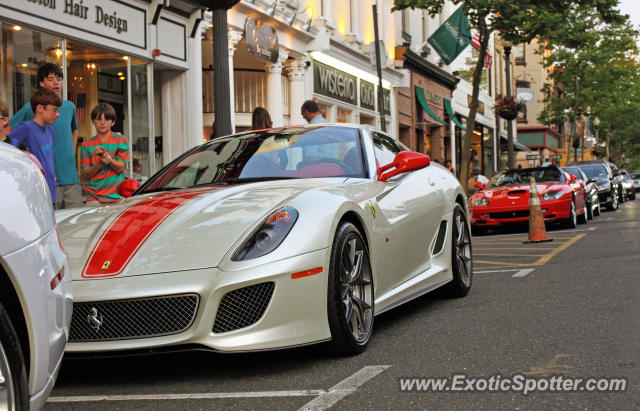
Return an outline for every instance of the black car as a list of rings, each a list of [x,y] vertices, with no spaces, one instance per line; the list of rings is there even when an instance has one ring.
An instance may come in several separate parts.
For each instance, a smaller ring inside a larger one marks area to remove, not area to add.
[[[619,173],[622,180],[622,184],[624,188],[624,192],[625,198],[631,200],[635,200],[636,196],[636,191],[635,184],[633,179],[627,170],[621,169]]]
[[[597,185],[594,179],[589,179],[579,166],[567,166],[561,168],[569,174],[574,176],[578,179],[581,180],[585,187],[584,194],[585,192],[585,202],[587,209],[587,218],[592,220],[594,216],[599,216],[601,211]]]
[[[577,166],[585,173],[588,178],[588,181],[594,182],[597,186],[600,205],[604,205],[610,210],[614,210],[619,207],[618,194],[620,190],[618,176],[614,176],[609,163],[603,160],[593,160],[582,162],[569,164],[569,166]]]
[[[620,175],[620,171],[614,163],[610,162],[608,163],[612,171],[614,178],[614,180],[617,180],[618,186],[618,199],[619,203],[623,203],[626,201],[627,197],[625,193],[625,189],[623,183],[624,177]]]
[[[634,181],[634,188],[636,192],[640,191],[640,172],[635,172],[631,173],[631,176]]]

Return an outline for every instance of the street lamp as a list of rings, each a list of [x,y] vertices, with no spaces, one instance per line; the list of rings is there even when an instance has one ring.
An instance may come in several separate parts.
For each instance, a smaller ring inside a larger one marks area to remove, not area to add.
[[[505,58],[506,72],[506,91],[507,97],[511,97],[511,76],[510,61],[510,57],[512,46],[511,42],[506,41],[503,43],[504,47]],[[514,161],[514,146],[512,124],[512,120],[508,119],[507,122],[508,128],[507,126],[508,142],[507,146],[508,148],[508,168],[512,170],[515,166]]]
[[[595,145],[597,148],[598,142],[598,131],[600,123],[600,119],[596,116],[593,121],[593,127],[594,125],[596,135],[595,136]]]

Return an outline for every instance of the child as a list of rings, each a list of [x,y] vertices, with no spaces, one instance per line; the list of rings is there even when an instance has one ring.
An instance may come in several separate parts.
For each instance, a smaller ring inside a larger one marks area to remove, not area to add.
[[[42,88],[33,93],[30,103],[34,114],[33,120],[26,121],[20,124],[13,130],[8,135],[10,143],[17,147],[21,144],[40,161],[44,175],[50,190],[53,203],[55,204],[56,200],[56,185],[54,161],[54,152],[53,148],[54,140],[54,130],[52,125],[59,116],[59,109],[62,104],[61,98],[54,92],[46,88]]]
[[[93,206],[121,201],[122,197],[117,192],[117,187],[125,178],[124,174],[125,166],[129,160],[128,143],[125,137],[118,133],[113,133],[110,128],[115,124],[116,116],[114,108],[107,103],[100,103],[91,111],[91,118],[97,132],[95,136],[83,142],[81,150],[81,172],[83,180],[90,180],[87,189],[87,196],[86,205]]]
[[[75,105],[69,101],[63,99],[59,111],[60,115],[53,125],[54,131],[54,162],[57,187],[57,196],[56,209],[78,207],[83,206],[83,197],[76,167],[76,146],[78,127]],[[52,63],[45,63],[37,70],[37,80],[40,87],[48,89],[61,96],[63,82],[63,73],[60,67]],[[23,108],[16,112],[9,122],[9,129],[15,128],[21,123],[32,119],[35,112],[30,105],[26,104]]]

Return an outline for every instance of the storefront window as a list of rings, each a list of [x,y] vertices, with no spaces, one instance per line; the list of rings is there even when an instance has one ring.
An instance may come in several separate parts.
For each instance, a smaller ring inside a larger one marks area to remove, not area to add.
[[[488,177],[492,176],[495,172],[494,167],[494,147],[493,130],[483,127],[482,135],[483,141],[483,174]]]
[[[39,86],[37,80],[37,69],[45,63],[53,63],[62,67],[62,39],[43,33],[36,32],[15,24],[0,22],[2,38],[0,57],[0,99],[7,103],[10,115],[14,114],[30,101],[31,95]]]
[[[351,114],[351,111],[338,107],[337,112],[337,122],[340,123],[347,123],[351,122],[350,118]]]
[[[132,121],[130,138],[132,155],[131,162],[134,177],[140,180],[146,180],[153,172],[151,169],[152,164],[150,157],[151,149],[150,144],[155,144],[155,139],[150,137],[149,126],[149,109],[147,67],[147,63],[133,59],[131,61],[131,75],[130,79],[131,93],[131,116]]]

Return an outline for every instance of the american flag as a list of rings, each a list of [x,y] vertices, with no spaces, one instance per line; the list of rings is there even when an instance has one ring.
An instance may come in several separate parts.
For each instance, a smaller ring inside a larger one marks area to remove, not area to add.
[[[76,102],[77,120],[79,123],[83,123],[85,118],[86,102],[86,94],[84,93],[78,93]]]
[[[478,31],[472,37],[471,41],[471,45],[480,51],[481,47],[481,43],[482,39]],[[492,56],[488,48],[486,51],[485,61],[484,65],[486,69],[491,69],[492,61]]]

